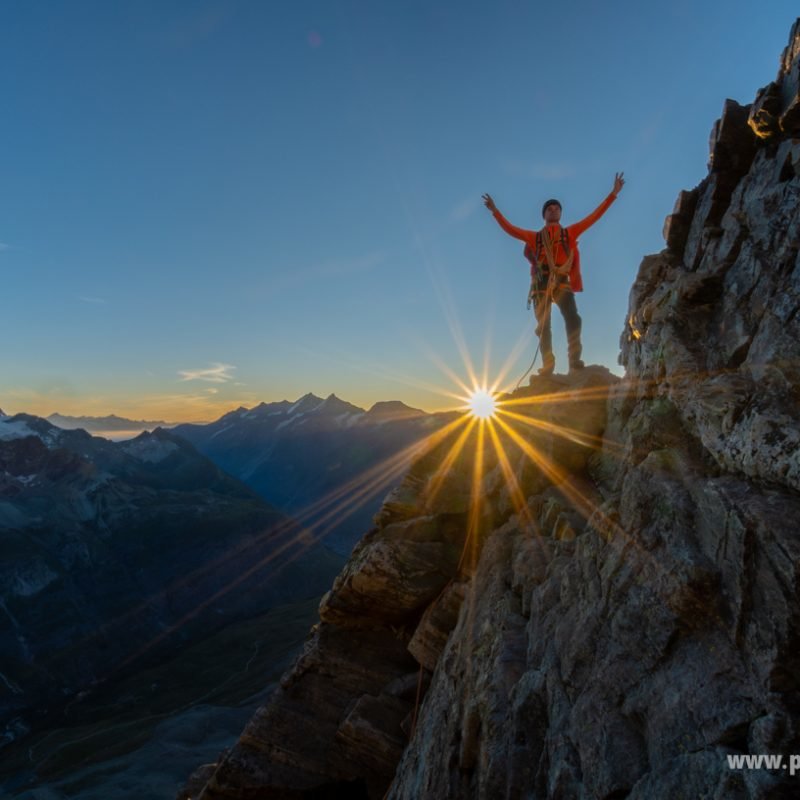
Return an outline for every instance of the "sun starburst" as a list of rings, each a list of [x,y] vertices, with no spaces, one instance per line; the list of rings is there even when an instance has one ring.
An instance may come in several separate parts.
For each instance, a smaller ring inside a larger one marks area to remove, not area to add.
[[[480,419],[488,419],[494,416],[497,409],[497,402],[494,396],[486,389],[475,389],[469,397],[467,404],[472,415]]]

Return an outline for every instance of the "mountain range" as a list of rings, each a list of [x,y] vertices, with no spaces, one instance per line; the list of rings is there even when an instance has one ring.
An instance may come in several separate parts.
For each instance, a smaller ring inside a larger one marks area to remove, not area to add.
[[[415,449],[426,437],[460,415],[459,411],[427,413],[398,401],[378,402],[366,411],[331,394],[324,399],[308,392],[296,401],[263,402],[252,408],[239,407],[210,424],[179,424],[171,432],[183,437],[228,473],[240,479],[270,503],[291,515],[302,515],[304,524],[323,526],[327,546],[346,556],[367,528],[387,491],[405,472]],[[339,502],[345,491],[350,499],[349,505]]]
[[[305,524],[321,527],[330,550],[346,556],[367,528],[385,493],[406,469],[415,446],[440,427],[460,415],[458,411],[429,413],[397,401],[379,401],[366,410],[331,394],[324,398],[308,393],[294,401],[262,402],[251,408],[242,406],[209,423],[177,423],[168,429],[187,440],[222,469],[249,486],[265,500],[287,514],[301,516]],[[137,431],[165,429],[169,423],[129,419],[112,414],[100,417],[53,414],[46,421],[63,430],[84,430],[114,441],[127,441]],[[344,493],[352,498],[343,504]]]
[[[112,442],[80,430],[64,431],[44,419],[23,413],[0,418],[0,650],[3,654],[0,678],[8,691],[0,696],[0,720],[6,727],[2,736],[7,744],[38,725],[70,699],[187,646],[218,629],[283,603],[321,595],[342,563],[341,558],[313,540],[310,534],[199,452],[184,438],[160,428],[124,442]]]
[[[276,609],[270,640],[286,642],[283,650],[258,657],[269,671],[300,644],[297,609],[307,616],[341,567],[343,558],[368,527],[387,490],[399,480],[424,439],[460,412],[430,414],[397,401],[379,402],[366,410],[331,395],[324,399],[309,393],[298,399],[238,408],[209,424],[183,424],[112,442],[115,433],[128,434],[136,422],[118,417],[38,417],[30,414],[0,415],[0,648],[4,654],[0,680],[9,690],[0,706],[1,741],[7,769],[0,771],[2,789],[33,785],[46,775],[77,779],[80,757],[72,754],[77,742],[101,740],[117,714],[123,714],[137,732],[156,712],[168,714],[172,726],[184,725],[163,690],[142,688],[138,676],[157,669],[159,686],[180,664],[181,654],[200,647],[213,654],[193,671],[193,697],[217,691],[220,673],[246,674],[251,656],[241,663],[241,647],[217,651],[216,639],[248,623],[257,634],[264,614]],[[48,760],[32,774],[25,754],[31,742]],[[94,436],[77,426],[82,422],[106,435]],[[202,702],[193,713],[198,722],[207,717]],[[134,699],[143,693],[144,708],[137,713]],[[208,719],[223,712],[208,705]]]

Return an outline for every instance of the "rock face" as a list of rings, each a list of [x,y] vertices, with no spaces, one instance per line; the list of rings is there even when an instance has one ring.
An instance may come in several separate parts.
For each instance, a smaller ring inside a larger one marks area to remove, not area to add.
[[[516,569],[521,573],[546,566],[547,552],[573,548],[599,500],[586,471],[605,424],[607,395],[618,380],[602,367],[593,367],[569,378],[535,379],[533,385],[507,398],[503,418],[489,425],[464,417],[430,437],[425,455],[417,460],[400,485],[386,499],[371,529],[362,539],[320,606],[320,622],[272,701],[254,717],[231,752],[222,759],[199,797],[276,797],[382,797],[388,788],[415,724],[415,710],[466,607],[472,616],[484,545],[509,531],[519,517],[523,540]],[[528,501],[522,487],[537,494]]]
[[[800,54],[800,26],[796,20],[791,30],[788,44],[781,54],[779,71],[776,80],[759,90],[749,113],[748,122],[757,135],[766,139],[783,136],[797,136],[800,131],[800,62],[797,58]]]
[[[800,753],[800,535],[796,521],[800,512],[800,142],[795,136],[800,69],[800,19],[793,27],[777,79],[747,108],[728,100],[712,132],[709,174],[696,188],[681,194],[665,226],[666,249],[643,260],[631,294],[621,356],[627,377],[620,381],[596,366],[569,377],[534,380],[531,387],[506,398],[495,421],[443,430],[389,497],[320,607],[320,622],[282,686],[213,769],[203,789],[185,795],[204,798],[366,797],[411,800],[450,798],[796,798],[798,780],[785,769],[738,769],[729,756]]]

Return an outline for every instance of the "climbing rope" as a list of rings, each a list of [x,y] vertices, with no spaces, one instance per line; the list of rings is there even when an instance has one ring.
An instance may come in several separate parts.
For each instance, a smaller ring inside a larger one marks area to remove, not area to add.
[[[549,270],[548,282],[546,292],[546,304],[544,317],[540,325],[537,325],[537,332],[547,324],[552,307],[553,297],[555,270]],[[539,338],[539,342],[536,349],[533,360],[528,368],[516,384],[514,391],[518,389],[524,379],[532,370],[540,351],[541,343],[541,338]],[[534,298],[534,309],[535,307],[535,296]]]
[[[524,379],[532,370],[534,366],[539,353],[540,347],[540,342],[537,346],[534,357],[530,365],[525,372],[521,377],[517,383],[514,390],[515,391],[517,390]]]

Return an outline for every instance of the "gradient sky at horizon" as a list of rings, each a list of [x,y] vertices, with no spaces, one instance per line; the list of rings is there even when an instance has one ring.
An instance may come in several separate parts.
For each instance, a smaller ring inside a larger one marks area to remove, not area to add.
[[[479,200],[486,191],[516,226],[540,228],[542,201],[559,197],[566,225],[590,213],[611,190],[615,171],[624,171],[627,185],[605,216],[580,239],[585,291],[577,297],[584,324],[584,359],[621,372],[617,359],[631,285],[642,257],[663,249],[662,226],[680,190],[692,188],[707,175],[708,135],[727,97],[746,105],[774,77],[798,7],[791,2],[560,2],[264,2],[0,2],[0,86],[2,90],[0,218],[0,407],[7,413],[116,415],[172,421],[212,420],[235,407],[330,393],[363,407],[393,398],[430,411],[453,406],[453,398],[430,390],[459,391],[442,364],[466,381],[463,349],[481,370],[489,346],[488,375],[494,378],[519,340],[524,343],[507,376],[512,386],[529,365],[535,348],[532,317],[525,307],[529,274],[520,243],[503,234]],[[566,364],[563,321],[554,313],[557,370]]]

